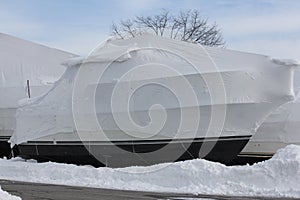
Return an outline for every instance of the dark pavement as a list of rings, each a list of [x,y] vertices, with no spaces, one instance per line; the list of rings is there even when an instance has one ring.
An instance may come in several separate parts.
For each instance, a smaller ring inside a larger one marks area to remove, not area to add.
[[[23,200],[89,200],[93,200],[97,199],[106,200],[126,200],[130,199],[145,200],[149,200],[158,199],[165,200],[167,199],[172,200],[195,199],[215,199],[222,200],[226,199],[235,200],[239,199],[250,200],[254,199],[265,200],[276,200],[276,198],[259,197],[226,196],[212,195],[200,195],[182,194],[166,193],[144,192],[130,191],[118,190],[104,189],[81,187],[66,186],[47,184],[31,183],[14,181],[0,180],[0,184],[3,190],[15,195],[22,197]],[[288,200],[293,198],[277,198],[279,200]]]

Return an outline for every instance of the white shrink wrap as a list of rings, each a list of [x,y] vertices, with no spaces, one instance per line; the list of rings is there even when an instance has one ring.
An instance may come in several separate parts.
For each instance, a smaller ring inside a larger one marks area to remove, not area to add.
[[[49,92],[29,102],[23,102],[17,113],[17,127],[11,139],[12,144],[19,144],[29,141],[61,141],[81,141],[131,140],[143,138],[159,139],[174,138],[206,138],[238,136],[252,136],[265,118],[275,109],[294,98],[293,81],[295,65],[285,62],[279,62],[267,56],[236,51],[220,48],[201,47],[200,45],[148,35],[143,35],[138,37],[126,40],[108,40],[85,60],[76,59],[64,64],[69,66],[61,79],[56,82]],[[130,111],[131,119],[140,126],[132,128],[126,120]],[[195,128],[195,122],[198,118],[198,113],[200,117],[199,126]],[[126,105],[129,93],[131,95]],[[118,98],[111,98],[116,94]],[[153,127],[153,123],[159,124]],[[178,126],[183,123],[183,127]]]
[[[0,33],[0,110],[0,140],[9,138],[15,128],[15,115],[19,100],[26,98],[28,98],[27,81],[29,79],[30,93],[31,97],[40,96],[49,90],[52,86],[54,82],[58,80],[65,71],[65,67],[61,65],[61,62],[74,56],[73,54],[56,49],[51,48],[4,34]]]

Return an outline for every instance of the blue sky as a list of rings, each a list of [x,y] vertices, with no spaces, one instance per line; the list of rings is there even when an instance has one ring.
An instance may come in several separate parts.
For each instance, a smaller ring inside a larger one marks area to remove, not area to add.
[[[110,28],[112,21],[118,21],[121,19],[127,19],[141,14],[146,15],[160,12],[163,8],[175,13],[181,10],[196,9],[200,10],[204,18],[209,18],[210,23],[216,22],[222,30],[228,48],[270,55],[274,57],[289,58],[300,59],[300,1],[296,0],[218,0],[214,1],[202,0],[113,0],[109,1],[93,0],[29,0],[25,1],[19,0],[0,0],[0,32],[10,34],[25,39],[72,52],[82,55],[87,55],[95,46],[106,38],[110,33]]]

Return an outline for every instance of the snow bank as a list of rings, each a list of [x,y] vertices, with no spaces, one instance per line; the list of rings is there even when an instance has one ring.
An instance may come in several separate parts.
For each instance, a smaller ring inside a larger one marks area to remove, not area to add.
[[[238,195],[252,195],[284,197],[300,197],[300,146],[290,145],[285,148],[278,151],[272,159],[250,166],[233,166],[229,167],[221,164],[198,159],[189,161],[174,163],[154,165],[149,167],[132,167],[115,169],[109,168],[95,168],[88,166],[80,166],[52,163],[44,163],[26,162],[19,158],[8,160],[0,159],[0,179],[14,180],[57,184],[117,189],[130,190],[185,193],[195,193]]]
[[[2,190],[0,186],[0,200],[21,200],[21,198],[16,196],[11,195],[8,193]]]

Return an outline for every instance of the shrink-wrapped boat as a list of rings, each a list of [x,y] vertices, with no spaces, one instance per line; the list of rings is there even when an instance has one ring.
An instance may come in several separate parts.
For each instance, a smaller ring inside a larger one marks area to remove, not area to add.
[[[274,110],[284,103],[293,100],[294,96],[293,86],[294,66],[279,62],[267,56],[236,51],[220,48],[203,47],[199,45],[150,35],[144,35],[126,40],[108,40],[101,46],[95,49],[88,58],[72,60],[65,63],[68,67],[64,74],[47,93],[29,102],[23,101],[17,113],[17,128],[11,139],[12,144],[17,144],[22,157],[45,161],[49,160],[61,162],[100,165],[116,167],[135,165],[148,165],[157,163],[199,158],[228,163],[241,151],[266,117]]]

